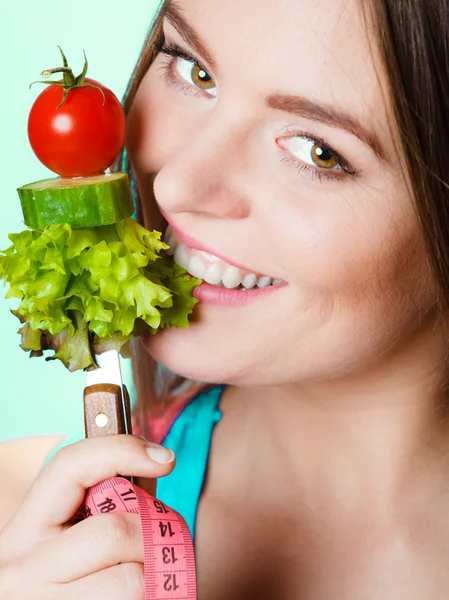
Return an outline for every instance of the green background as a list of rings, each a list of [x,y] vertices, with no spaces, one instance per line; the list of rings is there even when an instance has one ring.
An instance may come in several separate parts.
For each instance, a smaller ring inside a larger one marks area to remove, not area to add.
[[[19,186],[55,175],[40,164],[29,146],[26,131],[28,114],[32,104],[44,86],[37,84],[30,89],[28,84],[39,79],[42,69],[60,66],[61,60],[57,45],[61,45],[76,75],[83,69],[83,48],[89,60],[89,76],[100,81],[121,98],[159,0],[133,0],[121,3],[114,0],[76,0],[72,3],[58,0],[0,0],[0,53],[2,66],[0,76],[0,163],[1,167],[0,250],[9,246],[8,234],[24,230],[19,200],[15,189]],[[0,382],[0,441],[34,435],[65,434],[75,436],[83,431],[83,414],[82,399],[86,376],[82,373],[70,373],[57,361],[46,363],[43,358],[30,359],[19,346],[20,338],[16,333],[20,323],[8,310],[17,306],[17,301],[2,299],[7,290],[0,281]],[[129,361],[125,362],[125,378],[129,382]]]

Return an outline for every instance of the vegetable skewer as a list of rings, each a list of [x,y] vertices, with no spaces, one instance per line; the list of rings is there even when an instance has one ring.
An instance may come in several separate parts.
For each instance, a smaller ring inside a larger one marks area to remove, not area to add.
[[[0,278],[10,285],[7,297],[21,300],[17,310],[12,311],[21,321],[22,348],[33,356],[42,356],[46,350],[55,350],[46,360],[60,359],[70,371],[95,368],[95,355],[112,349],[122,351],[132,337],[146,331],[154,334],[161,327],[188,327],[188,317],[197,301],[192,295],[193,288],[201,281],[191,277],[168,256],[162,252],[169,247],[161,239],[161,233],[148,231],[131,218],[134,207],[126,173],[103,173],[115,159],[124,142],[124,128],[109,104],[119,105],[124,123],[123,109],[112,92],[97,82],[86,79],[87,59],[82,73],[75,78],[61,49],[63,67],[46,70],[44,74],[63,72],[64,79],[59,82],[47,82],[51,85],[39,95],[31,109],[28,130],[33,149],[40,159],[50,147],[55,160],[46,162],[60,177],[22,186],[18,191],[25,223],[30,229],[8,236],[13,244],[0,254]],[[106,160],[94,162],[91,150],[106,145],[101,132],[109,139],[114,128],[113,136],[121,141]],[[96,127],[89,125],[93,110],[101,125]],[[36,113],[40,115],[40,131],[35,123]]]

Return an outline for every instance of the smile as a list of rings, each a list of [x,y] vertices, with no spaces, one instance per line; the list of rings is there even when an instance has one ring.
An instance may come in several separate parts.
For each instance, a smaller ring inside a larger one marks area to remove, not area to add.
[[[214,286],[237,290],[246,291],[256,288],[261,289],[281,285],[285,282],[280,279],[275,279],[268,275],[252,272],[229,263],[213,254],[189,245],[181,239],[180,234],[169,225],[164,236],[164,240],[170,247],[166,252],[173,257],[175,263],[187,270],[190,275],[203,280],[207,283]]]

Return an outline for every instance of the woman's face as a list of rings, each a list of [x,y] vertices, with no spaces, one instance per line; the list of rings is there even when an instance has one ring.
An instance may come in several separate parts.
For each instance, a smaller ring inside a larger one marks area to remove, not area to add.
[[[388,103],[386,81],[375,53],[376,38],[363,18],[358,0],[259,0],[256,4],[239,0],[178,0],[169,9],[163,25],[166,44],[141,83],[130,114],[127,146],[137,177],[147,227],[165,228],[167,220],[173,228],[167,233],[176,246],[175,259],[212,283],[197,289],[199,299],[190,328],[165,330],[148,340],[149,351],[160,362],[179,374],[205,381],[245,384],[278,384],[337,377],[364,370],[404,345],[421,326],[434,303],[429,274],[410,193],[403,174],[403,158],[395,146]]]

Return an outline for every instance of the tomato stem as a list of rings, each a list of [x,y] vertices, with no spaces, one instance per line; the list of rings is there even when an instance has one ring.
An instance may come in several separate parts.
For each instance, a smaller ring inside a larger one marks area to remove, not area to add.
[[[63,104],[71,90],[83,87],[92,87],[99,90],[103,96],[103,100],[102,104],[104,105],[105,101],[105,96],[103,91],[100,87],[84,81],[88,70],[88,62],[84,49],[83,52],[85,61],[82,71],[76,78],[72,70],[68,65],[67,59],[62,49],[59,45],[58,47],[62,56],[63,66],[42,71],[41,76],[45,78],[49,77],[55,73],[63,73],[63,81],[56,81],[52,80],[46,81],[36,81],[31,83],[29,87],[30,87],[36,83],[42,83],[48,85],[55,85],[63,88],[63,98],[57,109]]]

